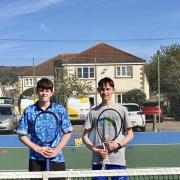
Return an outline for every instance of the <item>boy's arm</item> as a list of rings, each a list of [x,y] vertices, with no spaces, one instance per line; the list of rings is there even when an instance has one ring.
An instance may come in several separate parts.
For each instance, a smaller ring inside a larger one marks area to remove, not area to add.
[[[91,129],[85,129],[82,137],[83,141],[90,150],[94,151],[96,147],[91,141],[89,138],[89,134],[91,133]]]
[[[68,133],[64,134],[61,140],[58,145],[55,149],[55,150],[58,154],[61,150],[62,152],[62,150],[66,144],[67,144],[71,137],[71,133]]]
[[[115,141],[110,141],[106,144],[108,144],[108,150],[111,151],[125,147],[129,142],[133,140],[134,136],[134,134],[132,128],[127,128],[126,131],[127,131],[127,135],[119,142]]]
[[[42,155],[47,158],[52,158],[57,156],[59,152],[61,152],[66,144],[67,144],[71,137],[71,133],[67,133],[63,135],[61,140],[58,145],[55,149],[53,149],[49,147],[45,147],[41,148],[42,150],[43,155],[42,153]]]
[[[91,129],[85,129],[82,137],[83,141],[89,149],[96,153],[103,158],[106,158],[107,154],[108,156],[108,151],[106,150],[97,148],[91,141],[89,138],[89,135],[91,131]]]
[[[43,155],[43,148],[38,146],[31,141],[29,139],[27,136],[28,135],[23,135],[19,134],[19,140],[28,147],[38,153]]]
[[[127,134],[124,139],[121,140],[121,142],[118,142],[121,146],[122,147],[126,146],[129,142],[133,140],[134,136],[134,134],[132,128],[127,128]]]

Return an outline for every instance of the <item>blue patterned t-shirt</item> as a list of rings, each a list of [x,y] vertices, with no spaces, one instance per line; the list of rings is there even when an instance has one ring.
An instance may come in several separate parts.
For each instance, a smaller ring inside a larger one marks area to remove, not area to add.
[[[25,109],[21,119],[19,122],[19,127],[18,125],[17,133],[21,135],[26,135],[30,134],[31,136],[31,141],[39,146],[42,146],[42,144],[38,139],[35,133],[35,120],[38,114],[42,112],[43,110],[38,107],[37,103],[29,106]],[[52,143],[51,141],[50,147],[54,149],[57,147],[63,135],[63,134],[70,133],[72,132],[73,128],[71,123],[68,117],[67,113],[65,109],[62,105],[55,103],[51,103],[51,105],[45,110],[48,111],[53,112],[59,119],[58,126],[59,124],[59,131],[56,137]],[[31,149],[30,150],[30,159],[39,160],[45,160],[45,158]],[[58,153],[58,154],[56,157],[51,159],[53,161],[58,163],[66,161],[65,160],[62,151]]]

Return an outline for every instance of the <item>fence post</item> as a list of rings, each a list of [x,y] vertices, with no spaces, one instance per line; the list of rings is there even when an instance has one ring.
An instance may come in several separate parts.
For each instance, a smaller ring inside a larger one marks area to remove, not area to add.
[[[153,132],[157,132],[157,117],[155,113],[153,116]]]

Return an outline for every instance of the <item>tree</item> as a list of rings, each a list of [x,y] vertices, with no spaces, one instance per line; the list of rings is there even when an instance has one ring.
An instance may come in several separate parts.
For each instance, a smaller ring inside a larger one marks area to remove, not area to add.
[[[61,97],[57,99],[63,104],[66,105],[68,98],[73,97],[84,97],[88,96],[93,89],[91,85],[91,82],[82,80],[79,80],[76,75],[77,74],[68,74],[67,71],[64,71],[63,74],[63,81],[60,87],[57,91],[55,95],[56,96]]]
[[[158,60],[159,58],[160,70],[160,80],[161,94],[162,92],[165,97],[167,97],[173,107],[175,107],[180,101],[180,45],[176,44],[173,44],[173,45],[165,47],[161,47],[159,51],[158,50],[154,56],[153,56],[151,61],[147,68],[146,75],[147,73],[148,80],[151,88],[150,89],[151,92],[157,92],[158,82],[158,70],[157,66]]]
[[[18,81],[18,74],[25,70],[26,69],[31,68],[27,66],[19,66],[21,67],[13,66],[0,66],[0,81],[2,85],[11,84],[11,85]]]
[[[29,88],[24,91],[22,93],[18,98],[18,103],[19,113],[20,111],[20,107],[21,99],[25,98],[29,97],[28,98],[33,96],[34,94],[34,88]]]
[[[123,95],[123,102],[126,103],[136,103],[140,105],[145,102],[146,96],[146,94],[139,89],[135,89],[131,90],[127,92]]]

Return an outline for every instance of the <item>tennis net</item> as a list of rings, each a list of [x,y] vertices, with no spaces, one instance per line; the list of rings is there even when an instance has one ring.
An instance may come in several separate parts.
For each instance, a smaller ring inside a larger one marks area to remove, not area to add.
[[[175,167],[173,168],[145,168],[139,169],[133,168],[135,169],[117,170],[93,170],[95,171],[89,170],[78,170],[60,171],[56,171],[46,172],[48,171],[42,172],[0,172],[0,179],[22,179],[24,180],[29,179],[27,180],[40,179],[47,180],[51,178],[64,178],[67,180],[89,180],[93,177],[107,176],[110,180],[110,177],[121,176],[127,176],[129,180],[180,180],[180,168]]]

